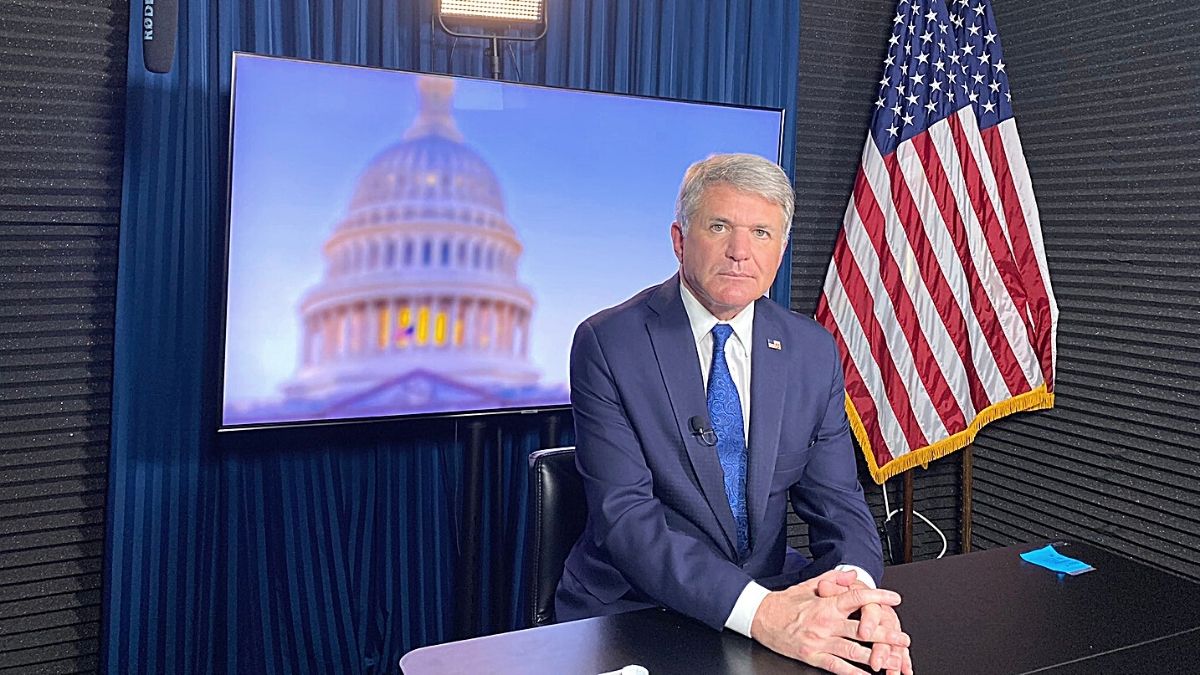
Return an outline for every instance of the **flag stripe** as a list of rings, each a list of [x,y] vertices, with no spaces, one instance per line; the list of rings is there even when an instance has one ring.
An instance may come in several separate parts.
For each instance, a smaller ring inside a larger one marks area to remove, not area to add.
[[[953,116],[948,120],[956,141],[968,186],[975,218],[970,224],[979,226],[980,237],[992,259],[986,262],[984,281],[993,297],[995,306],[1000,313],[1000,324],[1013,347],[1026,380],[1032,386],[1042,381],[1036,357],[1033,353],[1034,332],[1026,309],[1027,303],[1025,291],[1019,277],[1004,223],[1000,217],[998,189],[975,116],[965,107],[961,114]],[[985,252],[981,249],[976,255],[982,259]],[[1024,331],[1023,341],[1018,333]]]
[[[867,357],[874,362],[879,381],[892,393],[876,399],[877,408],[891,407],[904,440],[910,448],[921,447],[927,443],[927,438],[917,419],[911,402],[912,396],[911,390],[906,387],[877,316],[880,299],[871,292],[855,258],[857,252],[853,246],[848,245],[843,249],[846,254],[837,261],[837,272],[846,296],[852,320],[841,326],[847,342],[856,347],[855,354],[863,356],[854,359],[861,366]],[[857,214],[850,211],[845,227],[852,227]],[[860,328],[863,339],[861,345],[857,344],[858,331],[854,327]],[[844,241],[849,242],[857,238],[848,234]]]
[[[1018,196],[1001,130],[1003,124],[1013,124],[1009,121],[982,131],[984,145],[997,181],[1008,236],[1017,267],[1021,272],[1021,282],[1026,290],[1026,304],[1029,320],[1039,328],[1032,338],[1038,357],[1043,379],[1051,389],[1054,365],[1052,351],[1049,347],[1053,337],[1050,331],[1053,321],[1051,317],[1049,299],[1030,235],[1030,228],[1024,214],[1024,209]]]
[[[942,208],[952,248],[962,268],[971,308],[982,329],[983,341],[992,354],[1008,395],[1027,390],[1028,386],[1015,352],[996,306],[998,296],[1006,296],[997,280],[992,259],[981,251],[980,241],[982,235],[972,207],[971,180],[965,173],[961,159],[963,151],[953,133],[953,127],[948,123],[945,137],[933,132],[929,137],[935,140],[935,157],[923,158],[922,164],[930,184],[947,184],[950,188],[948,194],[950,201],[939,204]],[[993,392],[992,401],[997,400],[997,394]],[[943,162],[949,168],[943,171]]]
[[[871,447],[885,449],[902,445],[907,448],[907,443],[891,405],[887,400],[883,381],[877,365],[866,349],[866,338],[854,315],[843,287],[835,263],[831,265],[828,273],[830,277],[820,303],[829,312],[825,324],[835,336],[844,354],[845,372],[848,393],[855,397],[861,412],[860,417],[871,431],[869,435]],[[885,401],[882,407],[875,406],[875,401]]]
[[[869,230],[863,217],[864,213],[870,218],[874,199],[861,171],[854,191],[855,211],[847,214],[845,229],[848,245],[854,256],[858,271],[868,273],[863,279],[874,302],[874,314],[883,330],[885,342],[912,401],[914,416],[925,437],[938,437],[946,434],[946,423],[935,403],[937,392],[930,392],[930,382],[926,380],[932,358],[920,332],[919,325],[906,310],[912,307],[881,226],[876,233]]]
[[[935,430],[936,436],[946,435],[947,430],[962,429],[966,423],[963,407],[946,379],[946,358],[939,359],[930,344],[925,331],[946,333],[941,319],[927,320],[925,327],[918,316],[912,295],[927,297],[925,282],[919,273],[903,275],[892,251],[902,247],[904,259],[912,260],[916,255],[900,228],[886,228],[883,214],[866,176],[866,167],[873,169],[874,158],[866,158],[857,178],[853,195],[858,215],[864,227],[863,231],[876,253],[879,263],[879,280],[895,311],[897,326],[911,351],[917,375],[923,385],[930,410],[937,413],[942,424],[940,429]],[[868,152],[875,149],[868,143]],[[933,435],[926,426],[928,436]]]
[[[915,170],[908,183],[925,187],[931,216],[939,213],[938,226],[933,232],[933,239],[941,267],[947,274],[968,324],[967,335],[959,334],[959,339],[970,343],[972,360],[980,376],[980,385],[986,393],[983,402],[976,402],[975,409],[980,410],[1010,394],[1010,388],[1005,379],[1001,359],[1005,357],[1003,336],[997,335],[994,312],[986,293],[979,292],[980,286],[978,275],[967,241],[960,194],[965,188],[961,179],[950,177],[939,156],[952,156],[954,152],[944,149],[950,138],[947,125],[939,124],[931,128],[928,134],[914,137],[913,142],[902,147],[895,154],[911,167],[915,156],[922,181]],[[957,162],[950,160],[949,175],[958,176]]]
[[[893,179],[905,187],[892,192],[898,202],[910,201],[918,206],[923,227],[902,227],[898,223],[893,227],[904,231],[919,254],[920,273],[934,291],[930,298],[935,301],[934,310],[941,316],[944,330],[936,335],[939,352],[953,352],[957,359],[955,368],[947,368],[950,378],[959,384],[956,393],[967,418],[991,404],[990,391],[1004,391],[1000,374],[990,350],[985,347],[972,350],[971,345],[983,345],[983,332],[970,305],[969,290],[961,264],[953,252],[953,244],[944,223],[940,202],[947,201],[953,206],[953,199],[946,195],[950,185],[942,183],[935,186],[930,183],[922,165],[924,161],[939,161],[930,149],[924,159],[917,149],[929,147],[931,132],[914,137],[913,143],[902,145],[894,155],[894,163],[898,170]],[[981,368],[987,380],[980,373]]]
[[[1056,365],[1056,341],[1058,314],[1058,307],[1052,288],[1041,229],[1040,215],[1033,192],[1032,182],[1017,129],[1015,119],[1008,119],[995,126],[1000,129],[1006,156],[1009,161],[1016,191],[1026,223],[1032,249],[1037,262],[1038,272],[1047,301],[1049,314],[1049,324],[1045,329],[1048,334],[1052,368]],[[1054,383],[1052,376],[1047,385]]]
[[[842,302],[846,302],[839,282],[835,279],[826,285],[826,292],[820,296],[815,316],[818,321],[829,329],[833,335],[838,348],[843,357],[842,362],[847,396],[852,399],[863,430],[868,441],[865,445],[871,448],[876,466],[881,466],[892,460],[888,449],[895,446],[885,441],[882,435],[884,426],[874,402],[874,397],[867,384],[869,381],[882,382],[877,378],[864,378],[851,355],[855,353],[848,345],[838,324],[835,320],[829,306],[828,295],[841,296]],[[836,277],[836,272],[832,263],[828,273]],[[897,425],[895,433],[896,437],[902,438]],[[836,285],[836,290],[830,290],[830,284]],[[889,417],[894,422],[894,415]]]

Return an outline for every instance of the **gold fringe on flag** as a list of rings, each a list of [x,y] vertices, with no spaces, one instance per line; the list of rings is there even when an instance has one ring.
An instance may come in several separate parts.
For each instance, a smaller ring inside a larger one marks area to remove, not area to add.
[[[1047,391],[1044,384],[1035,389],[995,404],[979,412],[964,430],[932,444],[909,452],[881,466],[877,465],[865,428],[857,411],[847,394],[845,405],[851,428],[863,452],[873,480],[881,485],[888,479],[917,466],[927,467],[928,463],[952,453],[970,444],[975,438],[980,429],[991,422],[1014,413],[1052,408],[1054,404],[1054,394]]]

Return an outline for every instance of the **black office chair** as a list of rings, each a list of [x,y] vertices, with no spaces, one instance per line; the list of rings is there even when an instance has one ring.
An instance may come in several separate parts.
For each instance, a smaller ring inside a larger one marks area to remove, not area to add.
[[[573,447],[537,450],[529,456],[530,521],[526,569],[526,580],[529,591],[529,621],[534,627],[555,623],[554,594],[563,571],[565,559],[584,528],[587,515],[587,507],[582,482],[576,467]]]

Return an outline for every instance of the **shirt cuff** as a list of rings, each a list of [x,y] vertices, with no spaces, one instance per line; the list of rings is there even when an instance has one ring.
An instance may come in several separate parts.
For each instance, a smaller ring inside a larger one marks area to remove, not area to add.
[[[870,588],[872,589],[876,589],[877,585],[869,573],[864,569],[854,565],[846,564],[835,566],[835,571],[853,571],[856,573],[858,580],[862,582]]]
[[[756,582],[752,580],[744,588],[734,605],[728,618],[725,623],[725,627],[738,633],[748,638],[752,637],[750,632],[754,616],[763,601],[770,591]]]

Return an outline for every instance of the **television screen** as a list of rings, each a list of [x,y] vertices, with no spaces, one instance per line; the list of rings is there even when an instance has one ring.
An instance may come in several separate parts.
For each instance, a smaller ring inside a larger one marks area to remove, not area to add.
[[[668,235],[679,181],[686,166],[715,152],[749,152],[779,161],[782,111],[655,99],[268,57],[236,53],[233,79],[222,429],[346,420],[558,407],[568,405],[568,355],[574,328],[586,317],[672,275],[677,267]]]

